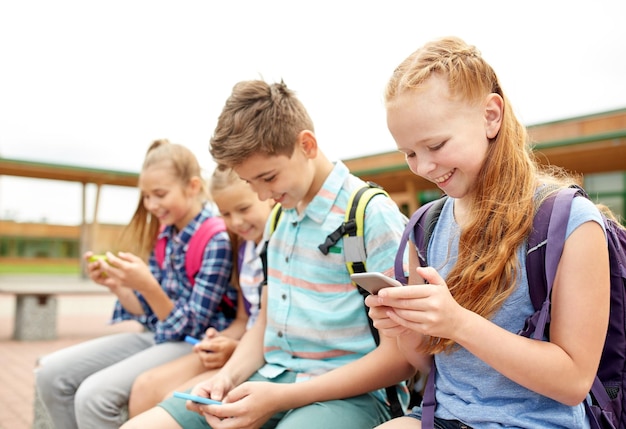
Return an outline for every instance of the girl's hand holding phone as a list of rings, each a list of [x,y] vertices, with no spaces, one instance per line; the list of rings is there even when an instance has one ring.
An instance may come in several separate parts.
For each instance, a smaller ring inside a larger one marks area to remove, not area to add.
[[[196,352],[204,367],[208,370],[222,367],[230,357],[234,351],[239,341],[224,335],[221,335],[220,332],[213,328],[207,328],[205,337],[195,345],[193,349]]]
[[[118,252],[116,255],[108,251],[106,255],[109,265],[106,270],[107,275],[112,277],[119,281],[120,285],[141,292],[148,292],[156,288],[161,289],[161,287],[152,274],[147,264],[140,257],[128,252]]]
[[[204,367],[208,370],[222,367],[230,357],[234,351],[239,341],[223,335],[219,335],[209,340],[205,340],[196,346],[200,350],[199,357]]]
[[[387,335],[397,336],[405,332],[399,326],[401,326],[424,335],[453,339],[455,330],[460,317],[465,310],[454,300],[444,280],[433,267],[417,267],[416,272],[429,284],[415,285],[410,285],[399,288],[386,288],[381,290],[377,296],[369,296],[365,303],[370,305],[371,310],[375,305],[384,307],[389,321],[380,322]],[[383,317],[378,309],[373,315],[382,321]],[[393,323],[399,325],[393,327]],[[376,300],[375,304],[371,300]]]
[[[88,276],[95,282],[102,285],[107,286],[105,282],[107,278],[106,269],[107,262],[106,255],[100,254],[95,254],[91,251],[89,251],[84,254],[84,258],[87,263],[86,267]]]

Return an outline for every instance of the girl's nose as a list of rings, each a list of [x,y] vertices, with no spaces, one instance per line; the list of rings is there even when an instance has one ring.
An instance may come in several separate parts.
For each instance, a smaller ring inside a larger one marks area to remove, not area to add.
[[[241,225],[243,222],[243,217],[239,215],[231,215],[231,222],[234,227]]]
[[[144,203],[144,207],[149,211],[152,211],[157,208],[157,204],[155,199],[151,198],[144,198],[143,203]]]
[[[430,173],[435,170],[435,164],[432,160],[432,158],[426,155],[422,155],[414,157],[414,164],[410,166],[410,170],[411,169],[413,173],[421,177],[428,178]]]

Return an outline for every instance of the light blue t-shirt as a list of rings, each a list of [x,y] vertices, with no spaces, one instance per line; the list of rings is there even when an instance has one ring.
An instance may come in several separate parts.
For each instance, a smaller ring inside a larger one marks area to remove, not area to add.
[[[365,185],[363,181],[352,175],[343,163],[337,162],[320,190],[302,213],[298,214],[295,209],[283,209],[282,217],[270,239],[268,247],[268,285],[267,324],[264,339],[266,365],[259,370],[260,374],[271,379],[286,371],[296,372],[298,382],[325,373],[363,357],[376,347],[369,325],[363,298],[351,280],[345,263],[342,239],[325,255],[317,248],[343,221],[352,191]],[[367,253],[367,270],[393,275],[394,260],[404,228],[404,218],[395,203],[390,198],[375,195],[367,206],[364,219],[364,240]],[[378,391],[377,396],[384,401],[384,391]],[[405,391],[402,399],[405,404],[408,398]]]
[[[435,355],[436,369],[436,397],[437,405],[435,413],[438,418],[459,420],[475,428],[588,428],[588,424],[583,403],[573,407],[565,405],[523,387],[504,376],[463,348],[457,348],[451,354],[442,353]],[[427,252],[429,264],[438,270],[442,277],[446,277],[458,257],[459,228],[453,217],[453,199],[449,198],[445,203],[429,244]],[[490,321],[511,332],[518,333],[524,326],[524,322],[534,311],[530,298],[526,269],[525,244],[518,249],[517,256],[520,263],[516,288]],[[567,228],[567,237],[579,226],[589,220],[603,225],[599,211],[590,200],[578,197],[574,199]]]

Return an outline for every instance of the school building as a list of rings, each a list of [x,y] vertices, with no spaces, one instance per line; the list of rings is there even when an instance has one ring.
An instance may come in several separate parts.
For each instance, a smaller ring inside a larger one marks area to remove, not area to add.
[[[84,189],[87,184],[94,184],[98,187],[94,207],[86,207],[84,191],[82,206],[82,224],[73,226],[27,223],[0,220],[0,264],[81,264],[80,256],[86,249],[99,248],[112,248],[123,226],[119,225],[103,225],[98,223],[99,194],[102,187],[109,185],[134,187],[137,183],[138,173],[83,168],[74,166],[40,163],[0,158],[0,175],[71,181],[82,183]],[[610,207],[623,221],[626,216],[626,108],[528,126],[529,133],[534,144],[534,152],[541,163],[559,166],[583,175],[583,185],[593,199]],[[406,213],[410,214],[422,204],[439,196],[440,192],[434,185],[412,174],[405,163],[404,155],[398,152],[388,152],[373,155],[343,160],[352,172],[365,180],[372,181],[383,187]],[[84,220],[88,209],[92,210],[94,222],[88,223]]]

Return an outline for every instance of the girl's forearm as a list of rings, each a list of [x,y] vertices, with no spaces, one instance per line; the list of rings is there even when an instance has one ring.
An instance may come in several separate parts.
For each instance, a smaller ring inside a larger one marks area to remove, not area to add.
[[[160,286],[147,289],[142,292],[142,294],[157,317],[161,321],[165,320],[171,313],[174,308],[174,303],[167,295],[163,289]]]
[[[140,302],[133,290],[125,287],[121,287],[116,290],[116,295],[120,303],[125,310],[134,315],[141,315],[145,313]]]

